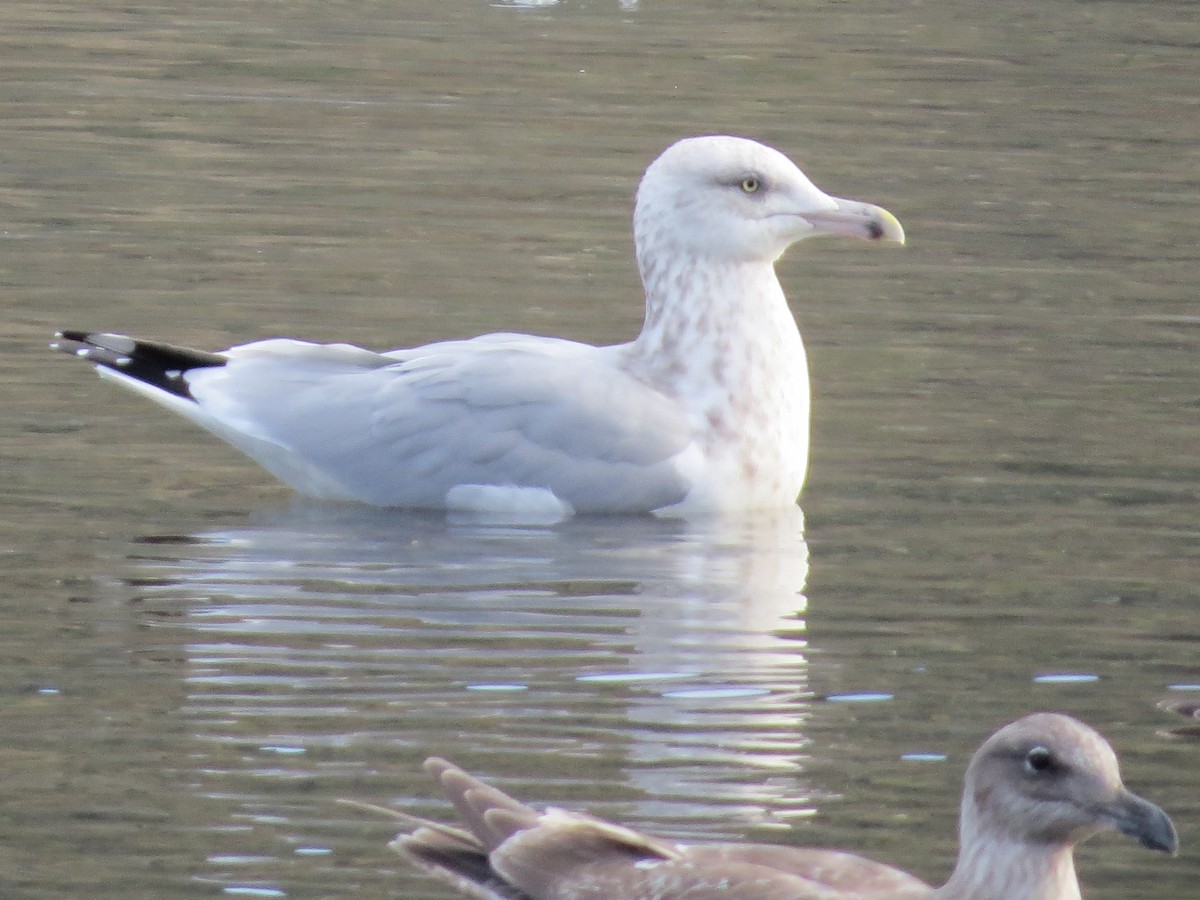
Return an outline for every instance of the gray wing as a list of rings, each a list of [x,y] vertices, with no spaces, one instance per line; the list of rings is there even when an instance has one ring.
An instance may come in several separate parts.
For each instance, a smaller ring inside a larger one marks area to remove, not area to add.
[[[646,511],[681,501],[690,487],[671,459],[688,447],[693,432],[686,415],[671,400],[619,369],[612,348],[597,348],[568,341],[493,334],[484,339],[450,342],[382,355],[345,347],[268,341],[228,351],[228,364],[188,374],[189,389],[203,410],[225,430],[248,435],[241,448],[260,443],[268,453],[290,454],[288,465],[251,455],[286,481],[288,467],[308,466],[343,488],[345,496],[377,504],[441,507],[449,490],[458,485],[490,485],[546,488],[579,511]]]

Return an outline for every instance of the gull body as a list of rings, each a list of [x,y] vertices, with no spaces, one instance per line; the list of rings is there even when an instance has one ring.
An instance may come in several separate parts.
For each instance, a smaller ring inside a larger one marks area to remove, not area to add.
[[[441,825],[381,807],[373,807],[408,822],[415,830],[397,837],[390,846],[465,895],[486,900],[711,900],[918,900],[1077,900],[1081,896],[1073,860],[1074,845],[1102,831],[1117,830],[1154,849],[1174,854],[1178,841],[1172,822],[1161,809],[1124,788],[1114,752],[1102,736],[1081,722],[1060,714],[1038,712],[1000,729],[981,746],[968,765],[960,807],[960,852],[950,880],[936,889],[906,872],[844,851],[732,843],[688,844],[653,837],[580,813],[551,809],[539,813],[442,759],[429,759],[424,767],[453,802],[463,827]]]
[[[646,315],[641,333],[626,345],[596,346],[558,338],[502,333],[379,353],[343,344],[320,345],[289,339],[263,340],[212,354],[108,333],[62,331],[54,346],[95,362],[101,374],[158,402],[229,442],[293,488],[311,496],[386,506],[524,512],[560,518],[578,512],[654,512],[671,515],[786,506],[796,502],[807,472],[810,388],[802,338],[773,268],[789,245],[813,235],[832,234],[903,244],[903,229],[891,213],[872,205],[823,194],[784,154],[743,137],[707,136],[680,140],[648,167],[637,192],[634,219],[635,250],[645,291]]]

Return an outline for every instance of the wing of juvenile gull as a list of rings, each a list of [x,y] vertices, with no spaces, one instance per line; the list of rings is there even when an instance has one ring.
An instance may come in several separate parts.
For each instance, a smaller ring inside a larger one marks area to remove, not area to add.
[[[192,420],[237,447],[290,486],[309,495],[389,506],[527,512],[556,518],[578,512],[656,512],[681,515],[725,509],[783,507],[794,503],[805,480],[808,454],[809,384],[803,344],[773,266],[789,245],[816,234],[832,234],[903,243],[903,230],[891,214],[875,206],[825,195],[780,152],[740,137],[710,136],[679,141],[650,164],[638,190],[634,219],[635,248],[646,297],[645,325],[634,342],[604,347],[532,335],[498,334],[379,353],[343,344],[319,345],[282,338],[247,344],[214,354],[107,333],[63,331],[54,346],[96,363],[101,373]]]
[[[654,837],[583,814],[556,809],[538,812],[440,758],[427,760],[426,767],[453,802],[463,827],[416,821],[416,830],[398,837],[390,846],[468,896],[509,900],[595,900],[620,897],[630,900],[715,900],[722,897],[737,900],[931,900],[1078,900],[1080,893],[1072,856],[1075,844],[1103,831],[1116,830],[1151,848],[1174,854],[1178,841],[1171,821],[1161,809],[1124,788],[1113,749],[1095,730],[1065,715],[1042,713],[1028,716],[998,731],[983,744],[968,766],[961,806],[959,858],[948,882],[937,890],[901,870],[844,851],[767,845],[720,843],[690,845]]]
[[[845,853],[761,845],[711,844],[691,846],[654,838],[585,814],[554,809],[539,813],[446,761],[434,758],[424,764],[454,804],[463,829],[423,822],[414,832],[398,837],[392,846],[434,875],[474,897],[591,898],[717,898],[844,898],[843,886],[850,882],[865,900],[925,898],[930,887],[899,870]]]

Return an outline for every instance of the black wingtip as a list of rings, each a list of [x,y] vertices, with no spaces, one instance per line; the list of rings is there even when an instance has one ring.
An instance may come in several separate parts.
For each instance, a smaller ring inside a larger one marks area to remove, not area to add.
[[[63,329],[65,330],[56,331],[54,336],[57,341],[65,340],[79,342],[86,341],[89,335],[89,332]]]
[[[135,339],[122,334],[64,329],[56,332],[51,348],[70,355],[74,355],[181,397],[192,399],[185,376],[189,370],[224,366],[228,360],[222,355],[158,342]]]

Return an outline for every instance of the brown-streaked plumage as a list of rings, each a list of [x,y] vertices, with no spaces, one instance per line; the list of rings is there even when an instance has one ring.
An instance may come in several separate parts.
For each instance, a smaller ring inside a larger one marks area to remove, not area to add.
[[[374,806],[416,827],[397,837],[390,846],[467,896],[487,900],[769,900],[910,900],[1075,900],[1081,896],[1072,855],[1076,844],[1100,832],[1115,830],[1137,839],[1143,846],[1174,854],[1178,840],[1170,818],[1158,807],[1124,788],[1115,752],[1100,734],[1077,720],[1058,714],[1037,712],[999,730],[978,749],[967,770],[960,812],[960,854],[949,881],[937,889],[898,869],[842,851],[763,845],[720,843],[690,845],[653,837],[580,813],[554,809],[538,812],[440,758],[427,759],[424,767],[453,802],[463,826],[447,826]]]

